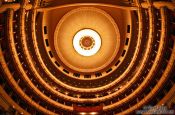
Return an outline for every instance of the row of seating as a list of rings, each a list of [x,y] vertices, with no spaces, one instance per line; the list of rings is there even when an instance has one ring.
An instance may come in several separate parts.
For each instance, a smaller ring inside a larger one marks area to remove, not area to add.
[[[140,7],[138,9],[139,32],[138,36],[138,40],[135,52],[130,64],[129,64],[127,69],[120,77],[110,84],[98,88],[86,89],[71,86],[58,80],[52,73],[51,69],[42,57],[38,40],[37,42],[35,27],[36,10],[31,10],[28,15],[25,9],[21,8],[17,14],[20,14],[14,17],[14,12],[11,8],[8,12],[7,35],[8,42],[2,39],[0,43],[3,51],[1,53],[2,57],[1,61],[1,66],[7,82],[13,87],[13,91],[4,88],[8,93],[13,92],[12,97],[22,108],[31,113],[36,113],[41,112],[45,114],[49,114],[60,113],[73,110],[72,105],[75,103],[98,103],[96,102],[104,103],[104,111],[107,112],[112,110],[114,114],[122,112],[121,114],[126,114],[132,112],[136,109],[147,103],[155,97],[159,97],[159,101],[163,96],[157,96],[161,90],[163,90],[162,84],[166,83],[174,66],[174,43],[174,39],[167,40],[168,30],[169,27],[167,17],[167,8],[160,8],[160,19],[155,17],[159,17],[159,13],[155,13],[156,9],[152,6],[147,10]],[[32,22],[30,29],[25,29],[27,16]],[[149,18],[149,27],[143,24],[148,20],[143,16],[148,14]],[[151,104],[155,105],[158,101],[152,101]],[[22,99],[15,98],[16,93]],[[173,85],[173,80],[172,85],[167,88],[167,92]],[[21,29],[16,30],[17,26]],[[27,31],[31,32],[26,35]],[[31,39],[29,36],[28,34],[31,34]],[[167,51],[169,53],[161,53]],[[11,53],[11,57],[7,55]],[[22,109],[18,109],[19,111],[23,111]],[[29,43],[30,39],[33,42]],[[15,23],[19,21],[19,24]],[[85,95],[89,93],[89,96]],[[30,109],[31,106],[34,109]],[[5,81],[5,86],[7,86]],[[60,75],[62,77],[61,72]],[[148,34],[149,29],[149,36]],[[122,109],[115,109],[120,108]]]
[[[164,74],[167,72],[164,72],[165,73],[161,73],[163,74],[158,77],[161,77],[159,81],[158,81],[156,85],[153,83],[155,85],[154,88],[151,89],[151,93],[148,94],[148,96],[147,94],[145,98],[134,106],[129,109],[126,109],[128,110],[122,112],[121,114],[125,114],[134,110],[139,107],[141,107],[141,104],[143,104],[143,105],[152,99],[153,99],[153,98],[161,88],[162,86],[160,84],[166,81],[168,77],[168,74]],[[167,21],[167,17],[166,19],[167,14],[164,13],[166,13],[166,9],[162,8],[161,10],[160,8],[161,13],[162,25],[161,24],[162,28],[162,29],[160,30],[165,31],[161,33],[165,33],[161,35],[161,39],[164,39],[164,43],[165,42],[167,37],[166,35],[167,29],[166,31],[167,27],[167,24],[166,26]],[[173,61],[173,55],[171,54],[172,57],[168,62],[167,66],[164,67],[164,70],[166,67],[166,70],[164,71],[171,71],[170,67],[169,69],[168,66],[172,67],[171,61]],[[158,56],[163,57],[163,55],[161,53],[157,53],[157,57],[156,58],[160,57]],[[156,59],[154,63],[160,64],[161,63],[160,60],[157,60],[156,62]],[[150,70],[148,75],[148,76],[152,74],[153,73],[155,74],[157,72],[150,72],[152,70]],[[153,67],[156,67],[156,64],[154,64]],[[142,88],[143,90],[143,87],[139,87]],[[161,50],[163,47],[162,45],[162,47]],[[162,56],[160,56],[161,54]],[[160,59],[162,59],[161,57]],[[150,84],[149,86],[151,86]]]

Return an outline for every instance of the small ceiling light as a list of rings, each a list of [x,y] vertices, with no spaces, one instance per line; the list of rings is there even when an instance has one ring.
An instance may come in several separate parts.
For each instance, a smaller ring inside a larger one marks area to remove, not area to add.
[[[66,92],[64,93],[67,95],[70,93]]]
[[[91,112],[90,115],[97,115],[99,113],[97,112]]]
[[[86,115],[86,113],[84,112],[82,112],[78,114],[82,115]]]

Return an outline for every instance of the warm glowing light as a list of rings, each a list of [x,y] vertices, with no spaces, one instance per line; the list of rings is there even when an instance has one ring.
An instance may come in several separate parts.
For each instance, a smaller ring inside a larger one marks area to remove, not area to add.
[[[97,115],[99,113],[95,112],[91,112],[90,115]]]
[[[82,29],[84,30],[79,30],[81,31],[77,32],[73,39],[73,46],[76,51],[81,55],[86,56],[91,56],[97,53],[99,50],[101,46],[101,40],[100,36],[96,31],[89,29]],[[81,47],[80,42],[83,37],[85,37],[88,36],[94,40],[91,41],[94,41],[93,47],[87,50],[87,49]]]
[[[97,115],[99,113],[97,112],[81,112],[78,114],[83,115]]]
[[[80,115],[85,115],[86,113],[85,112],[81,112]]]

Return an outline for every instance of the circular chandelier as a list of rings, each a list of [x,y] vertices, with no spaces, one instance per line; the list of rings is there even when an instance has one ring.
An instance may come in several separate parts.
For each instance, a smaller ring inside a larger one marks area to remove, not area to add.
[[[73,46],[77,53],[78,52],[80,55],[85,56],[91,56],[97,53],[99,50],[101,46],[101,39],[99,34],[95,31],[91,29],[84,29],[79,31],[78,31],[74,37],[73,40]]]

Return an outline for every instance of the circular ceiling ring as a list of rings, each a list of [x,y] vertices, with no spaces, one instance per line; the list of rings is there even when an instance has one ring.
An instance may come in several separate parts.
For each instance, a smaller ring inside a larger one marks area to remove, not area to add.
[[[85,56],[91,56],[96,54],[99,50],[101,46],[101,39],[99,34],[93,30],[91,29],[82,29],[84,30],[79,30],[81,31],[77,32],[73,39],[73,44],[74,48],[78,53],[79,54]]]
[[[100,70],[105,70],[115,59],[117,55],[120,47],[120,35],[119,30],[117,25],[111,16],[104,11],[100,9],[92,7],[79,7],[81,8],[74,9],[64,15],[57,25],[55,30],[54,37],[54,45],[57,55],[66,68],[70,68],[68,69],[71,70],[76,73],[84,73],[84,75],[99,72],[104,73]],[[85,36],[87,44],[82,42],[82,41]]]

